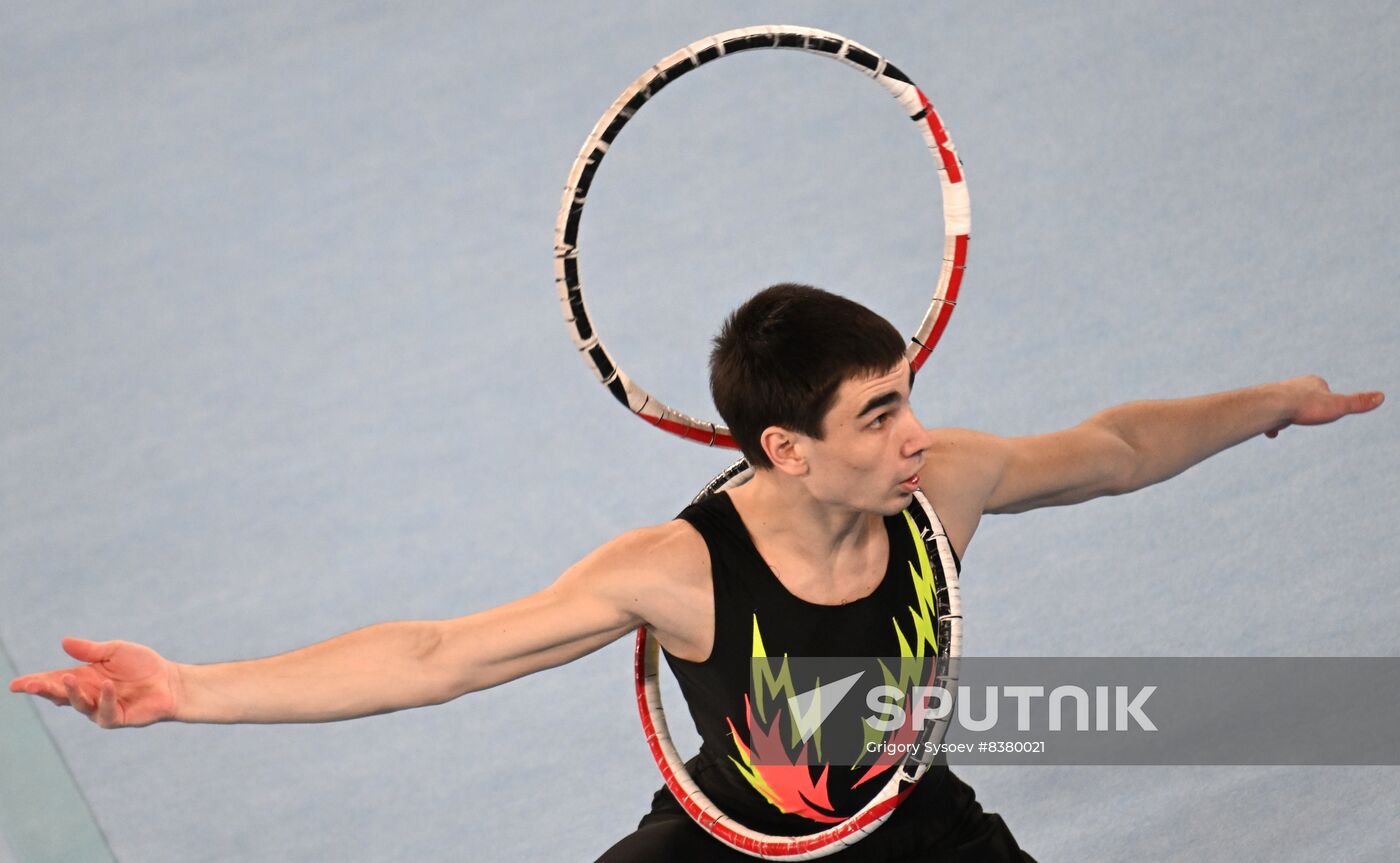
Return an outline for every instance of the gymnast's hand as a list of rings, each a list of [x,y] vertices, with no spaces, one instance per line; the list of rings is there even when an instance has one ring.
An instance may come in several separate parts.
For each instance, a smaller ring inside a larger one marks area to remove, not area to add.
[[[85,664],[62,669],[20,676],[10,682],[10,691],[43,697],[60,706],[70,705],[103,728],[144,726],[174,717],[180,686],[180,677],[177,665],[165,659],[149,647],[126,641],[94,642],[76,638],[63,638],[62,647],[69,655]]]
[[[1265,433],[1272,438],[1289,425],[1319,425],[1329,423],[1351,414],[1367,412],[1376,408],[1384,401],[1384,393],[1371,391],[1348,394],[1333,393],[1324,379],[1316,374],[1284,381],[1282,385],[1289,390],[1291,401],[1288,420]]]

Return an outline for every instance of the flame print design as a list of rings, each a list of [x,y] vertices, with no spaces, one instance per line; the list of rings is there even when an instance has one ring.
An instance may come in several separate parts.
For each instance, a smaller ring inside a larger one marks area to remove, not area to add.
[[[824,824],[837,823],[844,819],[829,802],[828,783],[831,767],[821,760],[821,727],[804,743],[797,723],[789,717],[788,743],[783,741],[783,706],[797,693],[786,652],[774,674],[771,662],[752,662],[752,690],[758,697],[756,705],[745,695],[746,726],[750,745],[746,745],[732,718],[726,717],[735,751],[729,758],[749,784],[779,811]],[[932,678],[938,652],[934,571],[925,544],[912,517],[906,511],[903,518],[913,538],[917,556],[908,565],[917,606],[908,606],[912,639],[907,636],[897,617],[891,619],[901,658],[897,671],[879,661],[884,681],[907,694],[913,686],[927,684]],[[899,754],[872,755],[872,764],[848,768],[863,771],[851,787],[855,788],[879,776],[901,760]],[[866,742],[913,743],[919,734],[908,721],[893,732],[881,733],[864,724]],[[752,659],[769,659],[756,613],[753,617]],[[812,767],[821,766],[814,780]]]

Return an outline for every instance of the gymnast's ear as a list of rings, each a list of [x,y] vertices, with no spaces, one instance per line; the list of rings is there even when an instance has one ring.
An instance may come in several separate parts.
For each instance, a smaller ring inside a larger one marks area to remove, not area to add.
[[[801,435],[788,429],[777,426],[769,426],[760,434],[760,445],[772,464],[773,469],[792,476],[801,476],[809,472],[804,450],[801,444]]]

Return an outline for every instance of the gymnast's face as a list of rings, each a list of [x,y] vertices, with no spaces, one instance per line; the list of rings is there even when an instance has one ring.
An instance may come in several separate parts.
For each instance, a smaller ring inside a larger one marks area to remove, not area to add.
[[[912,374],[908,362],[902,361],[883,375],[849,379],[842,383],[823,422],[823,439],[804,438],[801,445],[807,460],[807,487],[817,499],[863,511],[891,515],[909,505],[918,482],[928,435],[913,413],[909,401]]]

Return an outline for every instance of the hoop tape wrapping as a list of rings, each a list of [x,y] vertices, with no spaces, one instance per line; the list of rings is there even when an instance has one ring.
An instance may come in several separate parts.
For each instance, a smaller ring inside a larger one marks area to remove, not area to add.
[[[941,191],[945,233],[941,265],[930,305],[911,338],[906,354],[914,371],[920,369],[941,337],[957,301],[966,262],[971,223],[969,198],[960,159],[939,116],[923,92],[896,66],[858,43],[834,33],[792,25],[764,25],[728,31],[698,40],[659,61],[628,86],[594,125],[569,173],[555,225],[555,279],[562,312],[576,347],[599,381],[631,412],[665,431],[708,445],[735,448],[735,442],[727,427],[682,413],[653,396],[624,372],[603,344],[586,307],[579,267],[578,229],[588,192],[608,149],[627,122],[658,92],[694,69],[725,56],[760,48],[794,49],[834,59],[874,79],[892,95],[917,126],[935,160]]]
[[[917,746],[892,769],[890,779],[860,811],[833,827],[812,834],[792,837],[772,836],[749,829],[721,811],[697,786],[672,742],[661,702],[657,643],[644,625],[637,630],[634,665],[637,704],[646,740],[667,787],[694,821],[721,842],[748,855],[769,860],[810,860],[826,856],[852,845],[881,825],[913,789],[929,765],[916,757]],[[952,548],[939,520],[922,492],[916,492],[909,511],[925,541],[928,554],[937,559],[935,594],[939,646],[934,684],[955,693],[962,639],[962,619],[956,564]],[[752,475],[747,463],[741,460],[716,476],[697,496],[696,500],[740,485]],[[930,723],[916,742],[940,742],[947,729],[947,718]]]

